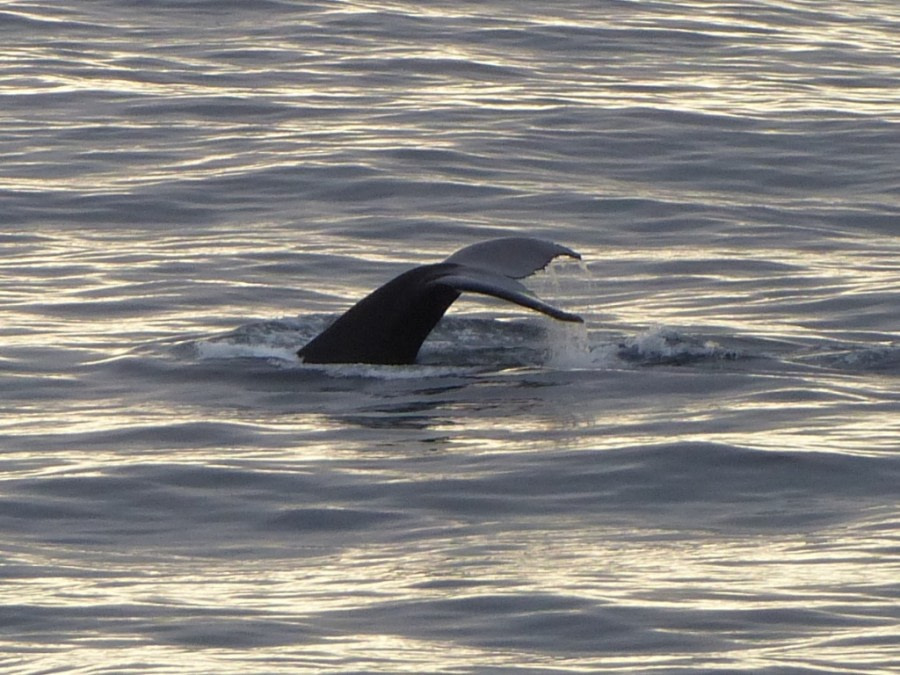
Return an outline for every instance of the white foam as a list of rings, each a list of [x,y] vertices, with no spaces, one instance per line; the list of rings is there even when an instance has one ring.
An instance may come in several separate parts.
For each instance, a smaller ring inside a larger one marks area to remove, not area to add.
[[[284,347],[278,347],[262,344],[253,344],[233,342],[225,340],[217,340],[213,341],[200,341],[194,344],[197,356],[200,360],[215,360],[245,358],[264,359],[274,359],[284,361],[297,361],[295,349]]]
[[[416,364],[410,365],[343,364],[305,364],[301,363],[301,368],[319,371],[331,377],[342,378],[358,378],[392,380],[399,380],[420,379],[434,377],[463,376],[475,374],[478,370],[470,367],[459,367],[420,365]]]
[[[715,359],[723,359],[732,360],[740,356],[739,352],[725,348],[715,341],[699,339],[680,332],[672,327],[662,326],[655,326],[621,343],[618,348],[618,355],[625,360],[648,364],[655,363],[683,363],[700,360]]]

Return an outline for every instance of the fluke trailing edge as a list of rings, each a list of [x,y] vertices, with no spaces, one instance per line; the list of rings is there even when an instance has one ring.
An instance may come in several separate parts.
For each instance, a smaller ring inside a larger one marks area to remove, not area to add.
[[[358,302],[320,334],[297,352],[306,363],[345,363],[408,364],[414,361],[423,342],[452,303],[465,291],[498,297],[543,313],[561,321],[582,322],[581,318],[543,302],[517,281],[543,268],[555,257],[564,256],[580,259],[580,255],[573,250],[546,240],[522,237],[509,237],[481,242],[459,250],[442,262],[416,267],[396,277]]]

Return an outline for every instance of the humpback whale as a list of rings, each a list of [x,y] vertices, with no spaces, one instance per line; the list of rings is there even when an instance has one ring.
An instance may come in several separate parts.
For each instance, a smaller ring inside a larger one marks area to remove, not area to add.
[[[453,302],[464,292],[494,296],[542,313],[561,321],[582,322],[580,317],[547,304],[535,296],[517,280],[528,276],[543,268],[559,255],[580,259],[580,254],[568,248],[546,240],[524,237],[507,237],[473,244],[457,251],[442,262],[418,266],[401,274],[363,298],[297,352],[304,363],[363,363],[396,365],[413,363],[423,342]]]

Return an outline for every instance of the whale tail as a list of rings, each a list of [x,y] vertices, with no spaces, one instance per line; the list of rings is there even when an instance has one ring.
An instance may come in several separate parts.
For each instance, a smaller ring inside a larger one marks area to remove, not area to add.
[[[543,302],[517,281],[543,268],[558,255],[581,259],[577,252],[549,241],[523,237],[509,237],[482,242],[461,249],[440,263],[419,266],[402,274],[380,287],[358,302],[321,333],[297,352],[306,363],[349,363],[406,364],[414,362],[421,345],[452,303],[465,291],[501,298],[542,313],[561,321],[582,322],[581,318]]]

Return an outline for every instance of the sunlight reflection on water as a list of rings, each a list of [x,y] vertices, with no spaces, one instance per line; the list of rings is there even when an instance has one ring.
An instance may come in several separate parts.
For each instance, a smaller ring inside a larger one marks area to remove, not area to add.
[[[825,669],[890,673],[897,660],[897,255],[897,8],[893,2],[619,3],[565,3],[537,9],[518,4],[292,3],[275,0],[257,4],[181,3],[9,6],[0,10],[5,46],[0,62],[3,231],[0,235],[0,524],[4,546],[0,647],[13,669],[158,672],[437,671],[538,668],[579,671]],[[554,239],[583,253],[584,267],[559,266],[529,282],[539,295],[585,317],[586,325],[560,327],[507,305],[469,298],[454,306],[412,367],[306,366],[294,352],[361,296],[409,266],[440,260],[471,241],[525,233]]]

